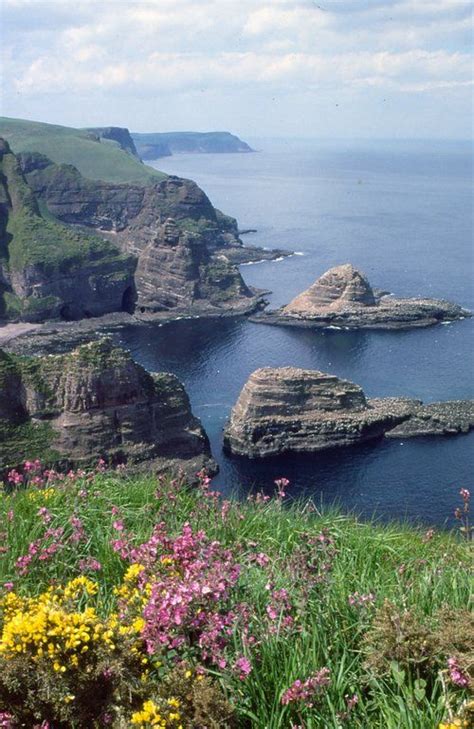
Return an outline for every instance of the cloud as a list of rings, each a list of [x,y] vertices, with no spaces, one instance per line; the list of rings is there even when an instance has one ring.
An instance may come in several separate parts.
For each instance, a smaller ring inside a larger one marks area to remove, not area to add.
[[[201,91],[227,97],[233,93],[252,104],[256,94],[263,100],[295,95],[312,101],[316,90],[336,94],[349,90],[364,111],[366,89],[386,93],[439,95],[439,89],[452,89],[465,98],[472,78],[470,44],[471,4],[462,0],[256,0],[82,0],[3,0],[3,94],[9,109],[20,98],[59,107],[75,94],[86,96],[100,93],[104,99],[152,99],[164,94],[171,110],[171,99],[180,94]]]

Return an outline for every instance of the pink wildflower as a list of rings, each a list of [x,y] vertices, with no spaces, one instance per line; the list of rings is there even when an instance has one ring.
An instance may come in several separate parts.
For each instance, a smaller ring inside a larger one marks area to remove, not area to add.
[[[290,482],[287,478],[281,477],[283,478],[276,479],[274,482],[277,488],[277,495],[279,500],[283,499],[286,495],[286,493],[284,489],[288,486]]]
[[[324,667],[308,678],[304,681],[297,679],[290,688],[285,691],[281,699],[281,703],[286,705],[292,702],[304,702],[308,707],[312,707],[314,699],[330,684],[330,672],[328,668]]]
[[[240,680],[245,680],[252,670],[252,665],[248,658],[241,656],[235,661],[234,668],[238,671]]]
[[[452,682],[456,685],[463,688],[467,687],[469,684],[469,679],[463,671],[459,665],[458,660],[454,657],[450,657],[447,662],[448,664],[449,675]]]

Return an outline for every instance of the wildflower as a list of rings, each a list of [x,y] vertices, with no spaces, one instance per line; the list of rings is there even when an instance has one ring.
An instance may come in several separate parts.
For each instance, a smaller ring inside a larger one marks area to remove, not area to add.
[[[462,498],[465,503],[469,501],[470,499],[470,492],[468,489],[462,488],[461,488],[460,492],[459,492]]]
[[[447,662],[448,666],[449,674],[451,681],[456,685],[463,688],[467,687],[469,684],[469,679],[466,675],[462,670],[456,658],[454,657],[450,657]]]
[[[358,703],[359,699],[357,694],[353,694],[352,696],[348,696],[348,695],[345,696],[346,704],[347,708],[349,712],[353,710],[353,709]]]
[[[22,474],[17,471],[16,469],[13,469],[8,472],[7,477],[8,482],[12,484],[17,486],[24,482],[24,478]]]
[[[252,670],[252,665],[248,658],[244,656],[240,656],[234,663],[234,668],[238,671],[240,680],[245,680]]]
[[[283,478],[276,479],[274,482],[277,488],[277,496],[279,500],[283,499],[286,495],[286,493],[284,489],[288,486],[290,482],[287,478],[281,477]]]
[[[372,605],[375,601],[375,596],[371,593],[366,594],[362,594],[356,591],[348,596],[348,602],[350,606],[354,607],[363,608]]]
[[[38,510],[37,514],[41,517],[43,524],[47,525],[51,522],[52,518],[52,516],[48,509],[45,507],[40,507]]]
[[[285,691],[281,699],[281,704],[286,705],[292,702],[301,702],[305,704],[309,707],[313,707],[313,701],[330,683],[330,672],[328,668],[324,667],[308,678],[304,681],[296,680],[289,689]]]

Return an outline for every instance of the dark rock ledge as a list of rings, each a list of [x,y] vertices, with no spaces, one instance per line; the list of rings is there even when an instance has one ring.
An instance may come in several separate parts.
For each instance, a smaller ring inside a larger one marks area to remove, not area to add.
[[[465,433],[474,427],[474,400],[444,402],[425,405],[419,400],[402,397],[367,399],[360,386],[332,375],[316,371],[285,367],[258,369],[252,374],[242,390],[224,431],[224,446],[229,452],[251,458],[262,458],[290,452],[311,453],[331,448],[348,446],[384,437],[397,438]]]
[[[315,283],[285,306],[277,310],[265,312],[251,318],[254,322],[278,325],[314,328],[336,327],[346,329],[368,328],[373,329],[403,329],[429,326],[443,322],[448,322],[471,316],[471,312],[457,305],[444,300],[421,298],[397,298],[384,291],[372,288],[365,275],[350,264],[345,264],[331,269],[321,276]]]

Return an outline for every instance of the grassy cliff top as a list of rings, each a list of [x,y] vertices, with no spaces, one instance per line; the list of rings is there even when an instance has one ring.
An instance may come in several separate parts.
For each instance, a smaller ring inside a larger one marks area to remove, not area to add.
[[[163,179],[166,175],[145,165],[113,144],[101,143],[94,134],[88,131],[62,126],[26,120],[0,117],[0,135],[8,141],[14,153],[27,152],[40,152],[58,164],[65,163],[74,165],[85,177],[111,182],[140,184],[144,186]]]

